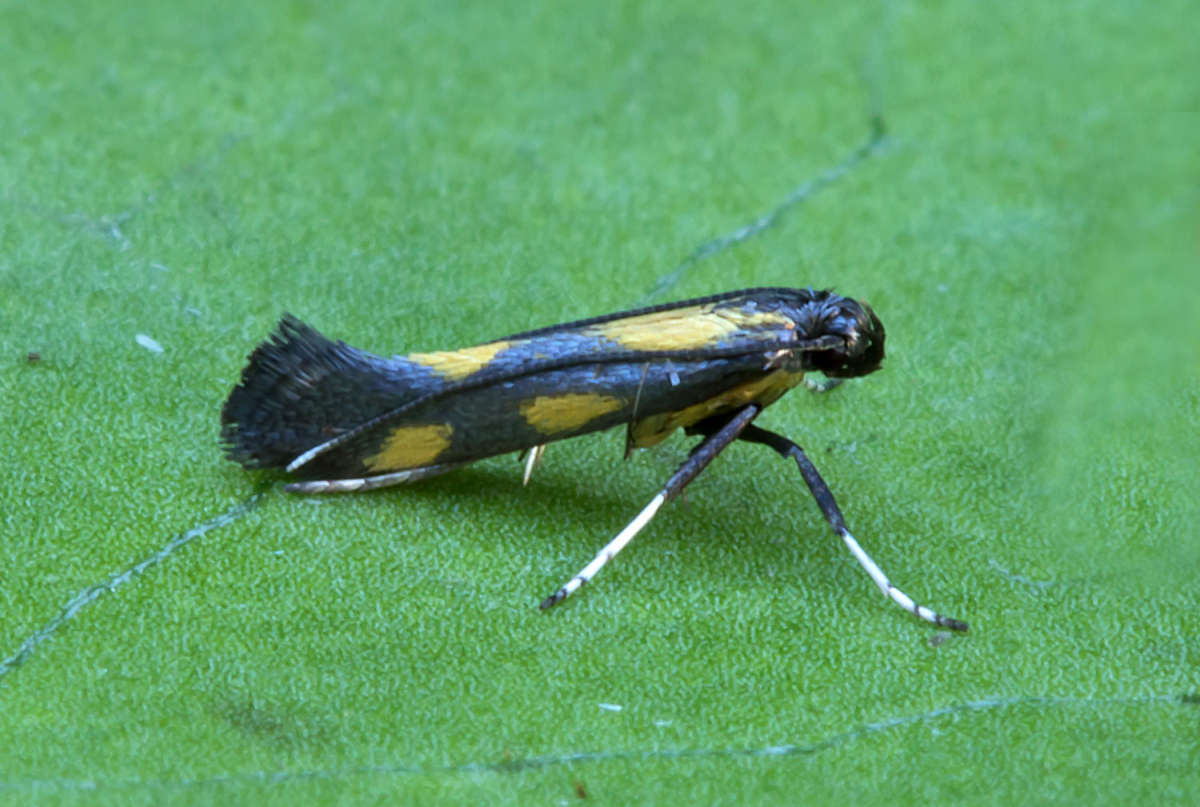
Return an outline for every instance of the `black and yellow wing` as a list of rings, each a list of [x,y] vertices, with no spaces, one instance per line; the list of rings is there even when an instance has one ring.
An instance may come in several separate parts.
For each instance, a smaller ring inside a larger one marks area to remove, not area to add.
[[[328,339],[287,315],[274,335],[254,352],[222,415],[222,435],[229,457],[249,467],[284,467],[304,478],[362,478],[431,466],[456,465],[626,424],[631,447],[649,447],[676,430],[754,402],[766,407],[816,368],[832,375],[861,375],[877,368],[883,356],[884,329],[867,306],[827,291],[761,287],[573,322],[525,332],[469,348],[383,358]]]
[[[547,443],[619,425],[626,426],[628,447],[651,447],[679,427],[704,437],[650,503],[575,576],[541,603],[551,608],[592,579],[646,524],[726,447],[737,440],[763,444],[795,462],[827,521],[883,593],[910,613],[940,626],[967,631],[967,625],[919,604],[891,583],[848,530],[833,495],[801,447],[785,437],[756,426],[755,417],[814,369],[834,378],[864,375],[878,369],[884,355],[884,328],[868,306],[828,291],[761,287],[552,326],[463,349],[383,358],[330,340],[294,318],[285,315],[275,334],[255,350],[222,412],[222,437],[228,457],[248,467],[280,467],[309,480],[288,486],[298,492],[360,491],[434,475],[488,456],[541,447]]]

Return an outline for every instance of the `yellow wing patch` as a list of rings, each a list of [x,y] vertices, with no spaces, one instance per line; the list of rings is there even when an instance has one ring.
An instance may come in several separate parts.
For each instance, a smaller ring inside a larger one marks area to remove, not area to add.
[[[522,402],[519,407],[522,416],[530,426],[547,436],[571,432],[599,417],[619,409],[625,404],[621,398],[597,394],[573,393],[550,396],[538,396]]]
[[[446,424],[428,424],[416,426],[404,426],[393,429],[383,443],[378,453],[365,458],[364,463],[370,471],[389,471],[416,468],[431,464],[450,446],[453,428]]]
[[[511,346],[510,341],[499,341],[457,350],[426,353],[415,353],[404,356],[406,360],[431,368],[450,381],[461,380],[485,367],[499,352]]]
[[[743,313],[731,308],[716,308],[715,304],[706,304],[620,319],[586,328],[584,334],[606,338],[632,350],[688,350],[714,346],[738,332],[762,331],[762,338],[766,340],[778,338],[778,329],[795,329],[792,320],[782,314],[767,312]]]
[[[738,409],[753,402],[768,406],[801,381],[805,373],[799,371],[777,370],[762,377],[733,388],[709,399],[680,410],[649,416],[638,420],[630,425],[628,435],[628,445],[632,448],[646,448],[656,445],[677,429],[689,426],[713,415]]]

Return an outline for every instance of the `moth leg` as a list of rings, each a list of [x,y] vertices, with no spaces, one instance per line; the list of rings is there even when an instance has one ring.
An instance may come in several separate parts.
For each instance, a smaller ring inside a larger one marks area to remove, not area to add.
[[[842,384],[845,379],[841,378],[826,378],[821,381],[813,381],[810,376],[806,374],[802,380],[803,385],[812,392],[819,393],[829,392]]]
[[[432,465],[361,478],[301,481],[287,484],[284,490],[294,493],[316,494],[329,493],[357,492],[370,490],[408,483],[442,474],[468,464],[467,462],[458,462]]]
[[[829,488],[803,450],[794,442],[776,433],[751,425],[740,434],[739,439],[766,445],[775,450],[785,458],[790,457],[795,460],[803,477],[823,514],[835,533],[841,538],[859,563],[885,595],[902,608],[920,618],[939,626],[965,632],[969,629],[966,622],[944,616],[916,602],[892,583],[880,568],[865,552],[847,529],[843,516]]]
[[[541,463],[547,448],[547,444],[539,444],[532,447],[523,452],[518,459],[524,459],[525,463],[523,478],[523,486],[527,486],[534,471]]]
[[[741,410],[718,430],[708,435],[693,451],[655,497],[613,540],[602,549],[588,565],[556,592],[545,599],[539,606],[544,611],[563,600],[593,578],[599,570],[630,542],[643,527],[649,522],[664,503],[678,495],[719,453],[737,438],[761,410],[760,406],[752,404]]]

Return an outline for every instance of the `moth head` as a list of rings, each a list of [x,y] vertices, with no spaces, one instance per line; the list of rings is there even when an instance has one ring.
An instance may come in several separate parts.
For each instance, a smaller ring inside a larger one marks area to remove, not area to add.
[[[826,291],[814,292],[812,299],[798,308],[797,335],[802,339],[819,341],[820,347],[807,354],[809,368],[820,371],[829,377],[842,378],[866,375],[878,369],[884,357],[885,330],[880,320],[867,304]]]

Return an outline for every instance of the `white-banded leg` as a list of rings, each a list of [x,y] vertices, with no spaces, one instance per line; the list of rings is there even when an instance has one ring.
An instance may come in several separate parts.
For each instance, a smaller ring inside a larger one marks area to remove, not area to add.
[[[830,490],[801,447],[779,434],[754,426],[748,426],[738,439],[768,445],[786,458],[790,457],[795,460],[803,477],[823,514],[835,533],[842,539],[856,559],[886,596],[901,607],[918,617],[939,626],[965,632],[969,629],[967,623],[944,616],[916,602],[892,583],[879,567],[865,552],[848,530],[841,512]]]
[[[601,550],[589,564],[567,583],[540,604],[540,608],[545,610],[559,603],[592,579],[601,568],[621,551],[653,517],[663,504],[676,496],[726,447],[735,440],[746,429],[761,410],[757,405],[750,405],[739,412],[718,430],[705,438],[695,449],[649,504],[611,541]]]
[[[301,481],[287,484],[284,489],[289,492],[311,494],[359,492],[408,483],[438,475],[469,464],[468,462],[438,464],[361,478]]]

